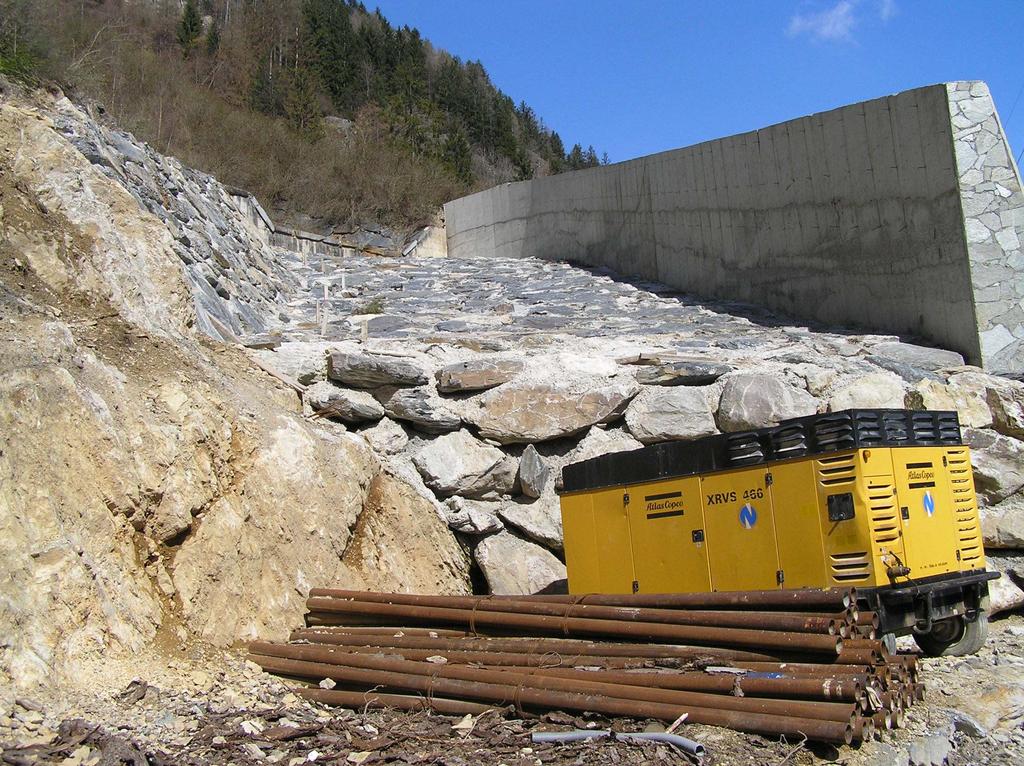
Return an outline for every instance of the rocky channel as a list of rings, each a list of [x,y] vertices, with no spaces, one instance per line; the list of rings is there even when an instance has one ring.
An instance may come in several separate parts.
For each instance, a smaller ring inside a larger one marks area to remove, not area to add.
[[[1,727],[40,736],[73,710],[159,738],[187,734],[139,717],[152,711],[122,695],[137,667],[155,673],[167,651],[181,662],[168,685],[199,669],[196,688],[224,690],[242,682],[251,698],[224,702],[225,710],[276,704],[248,669],[213,671],[215,648],[250,639],[282,637],[301,620],[304,597],[314,585],[446,593],[522,593],[560,587],[566,579],[557,491],[561,468],[570,462],[660,442],[759,427],[790,417],[852,407],[957,409],[972,451],[989,560],[1005,574],[992,591],[994,613],[1024,605],[1024,383],[969,367],[957,353],[845,328],[810,327],[744,304],[711,303],[652,284],[567,264],[529,260],[390,258],[332,251],[302,253],[271,245],[224,186],[95,119],[60,94],[29,95],[0,82],[0,428],[6,436],[0,455],[0,604]],[[977,678],[1020,674],[1018,617],[979,658],[936,663],[942,670],[978,661]],[[1019,746],[1021,707],[1003,700],[981,725]],[[203,694],[174,694],[174,720],[181,723]],[[24,705],[28,690],[51,702],[46,716]],[[967,735],[947,715],[948,743]],[[949,706],[967,706],[971,694],[957,692]]]

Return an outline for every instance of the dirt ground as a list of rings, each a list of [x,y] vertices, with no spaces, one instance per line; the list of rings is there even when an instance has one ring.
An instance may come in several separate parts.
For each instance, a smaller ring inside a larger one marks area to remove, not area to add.
[[[536,717],[501,708],[472,718],[385,710],[357,711],[325,707],[297,697],[288,682],[266,675],[246,660],[243,648],[222,652],[184,638],[184,632],[166,629],[152,650],[140,656],[111,658],[82,668],[78,686],[59,697],[11,699],[0,717],[0,761],[6,764],[62,764],[66,766],[185,764],[435,764],[443,766],[690,763],[692,758],[669,745],[608,740],[556,745],[531,743],[532,731],[608,728],[617,731],[664,731],[663,723],[552,713]],[[975,657],[923,660],[923,677],[928,689],[926,701],[910,709],[906,728],[883,733],[883,740],[843,748],[742,734],[709,726],[683,724],[675,732],[705,745],[704,763],[730,766],[839,763],[851,766],[907,763],[907,750],[918,755],[926,743],[951,765],[1021,763],[1024,755],[1024,617],[1015,615],[993,622],[989,644]]]

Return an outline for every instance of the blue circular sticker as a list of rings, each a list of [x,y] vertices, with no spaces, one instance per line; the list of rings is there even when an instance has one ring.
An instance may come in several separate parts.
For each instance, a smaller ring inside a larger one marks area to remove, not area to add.
[[[757,523],[757,511],[751,504],[747,503],[740,509],[739,520],[742,526],[746,529],[751,529]]]

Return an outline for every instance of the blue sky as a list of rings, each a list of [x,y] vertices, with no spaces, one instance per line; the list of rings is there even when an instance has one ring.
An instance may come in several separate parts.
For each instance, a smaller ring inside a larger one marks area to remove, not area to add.
[[[958,79],[983,79],[989,83],[1015,155],[1024,150],[1024,0],[793,0],[431,0],[364,0],[370,9],[377,5],[393,24],[415,26],[435,44],[465,59],[480,59],[495,83],[514,99],[527,101],[568,146],[578,140],[617,161],[769,125],[791,118],[932,83]]]

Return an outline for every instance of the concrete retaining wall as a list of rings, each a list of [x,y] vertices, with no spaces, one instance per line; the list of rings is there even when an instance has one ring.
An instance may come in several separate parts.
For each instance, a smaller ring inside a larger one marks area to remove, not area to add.
[[[704,297],[747,301],[826,323],[920,336],[993,368],[1020,370],[1024,361],[1024,322],[1020,312],[1022,215],[1021,184],[984,83],[956,83],[926,87],[809,116],[756,131],[599,168],[502,186],[450,202],[444,207],[450,256],[529,257],[575,261],[660,281]],[[984,144],[973,156],[961,145],[972,140]],[[988,216],[981,231],[977,215]]]
[[[313,233],[299,230],[279,228],[273,222],[257,199],[249,193],[239,189],[231,189],[230,193],[236,206],[246,217],[255,235],[271,246],[295,252],[307,256],[313,255],[342,256],[347,251],[352,254],[356,249],[343,245],[340,241]]]

